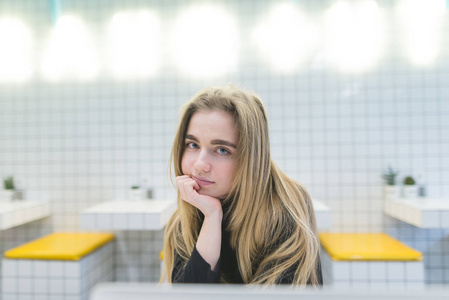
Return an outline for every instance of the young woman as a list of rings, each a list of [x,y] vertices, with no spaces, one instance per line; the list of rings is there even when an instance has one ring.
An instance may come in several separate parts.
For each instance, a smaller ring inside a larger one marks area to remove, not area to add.
[[[302,185],[286,176],[271,159],[267,117],[262,103],[257,96],[232,87],[205,89],[186,104],[174,142],[171,155],[178,191],[178,208],[169,221],[165,231],[164,248],[164,267],[161,282],[218,283],[273,284],[284,283],[298,285],[308,284],[317,285],[322,284],[322,280],[319,256],[319,241],[317,237],[314,212],[310,196]]]

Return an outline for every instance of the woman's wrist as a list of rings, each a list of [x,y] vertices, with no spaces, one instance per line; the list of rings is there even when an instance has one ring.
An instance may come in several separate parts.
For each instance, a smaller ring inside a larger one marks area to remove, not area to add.
[[[209,223],[213,223],[218,222],[221,224],[223,217],[223,212],[221,209],[214,212],[210,213],[206,215],[204,215],[204,219],[203,223],[207,222]]]

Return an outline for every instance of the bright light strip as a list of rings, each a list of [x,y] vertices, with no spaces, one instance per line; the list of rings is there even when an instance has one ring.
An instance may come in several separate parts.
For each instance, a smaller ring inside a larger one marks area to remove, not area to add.
[[[385,39],[384,20],[382,15],[376,2],[371,0],[350,4],[346,2],[340,2],[332,6],[325,16],[326,44],[326,57],[340,69],[349,72],[362,72],[374,67],[380,58],[385,45]]]
[[[256,27],[253,33],[254,41],[260,53],[272,66],[275,70],[285,73],[291,73],[298,70],[302,62],[304,62],[316,45],[317,40],[316,38],[317,34],[316,30],[305,17],[303,13],[292,3],[283,3],[275,6],[269,12]]]
[[[178,18],[174,27],[171,38],[171,47],[173,51],[173,58],[183,73],[196,78],[212,78],[224,75],[235,70],[237,64],[238,42],[238,32],[235,19],[227,12],[219,7],[208,5],[201,5],[192,7],[183,12]]]
[[[52,31],[48,46],[44,52],[42,69],[44,77],[49,80],[54,81],[60,80],[66,78],[84,80],[89,80],[96,77],[99,68],[97,56],[88,31],[84,23],[78,18],[71,16],[64,16],[59,19]]]
[[[160,27],[159,19],[153,14],[147,11],[141,11],[139,12],[127,12],[115,14],[109,27],[109,39],[108,48],[111,68],[115,76],[122,79],[145,78],[155,74],[159,66],[160,58],[159,47],[160,43],[160,39],[159,35]]]
[[[445,0],[429,0],[425,1],[419,0],[408,0],[406,1],[401,1],[397,7],[397,11],[400,17],[402,28],[405,32],[404,36],[405,40],[406,53],[412,62],[417,65],[424,66],[429,65],[434,62],[438,54],[438,45],[441,40],[442,30],[442,24],[445,8]]]
[[[0,81],[5,82],[23,82],[30,78],[32,74],[32,53],[31,55],[32,39],[29,28],[19,20],[11,18],[2,18],[0,21]]]

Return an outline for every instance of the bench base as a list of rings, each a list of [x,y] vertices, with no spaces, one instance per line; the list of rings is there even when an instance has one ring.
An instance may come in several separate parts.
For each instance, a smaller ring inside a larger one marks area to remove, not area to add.
[[[404,289],[424,289],[424,266],[422,261],[335,261],[328,255],[326,251],[322,249],[321,256],[323,279],[324,285],[331,286],[337,288],[381,288]]]
[[[111,241],[77,261],[59,260],[19,259],[3,259],[2,274],[2,288],[3,300],[16,299],[32,299],[36,300],[41,299],[88,300],[91,288],[99,282],[110,281],[114,281],[114,241]]]

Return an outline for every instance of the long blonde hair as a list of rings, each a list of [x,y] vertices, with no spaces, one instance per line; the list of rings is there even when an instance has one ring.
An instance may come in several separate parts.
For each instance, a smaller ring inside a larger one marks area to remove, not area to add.
[[[171,162],[175,176],[182,175],[181,162],[184,149],[186,132],[192,115],[198,111],[212,111],[217,110],[229,113],[233,118],[239,137],[237,148],[237,171],[231,191],[224,201],[229,207],[225,216],[229,221],[227,230],[231,231],[231,246],[236,252],[239,269],[245,283],[277,284],[286,272],[294,272],[293,284],[318,284],[319,241],[317,237],[314,211],[310,197],[305,188],[299,183],[289,178],[271,159],[267,117],[262,101],[255,95],[229,86],[224,88],[208,88],[203,90],[187,103],[184,109],[171,152]],[[164,240],[164,265],[161,281],[171,281],[175,253],[186,264],[197,241],[202,222],[201,214],[198,209],[181,200],[178,193],[178,208],[167,224]],[[292,271],[292,266],[298,266]]]

